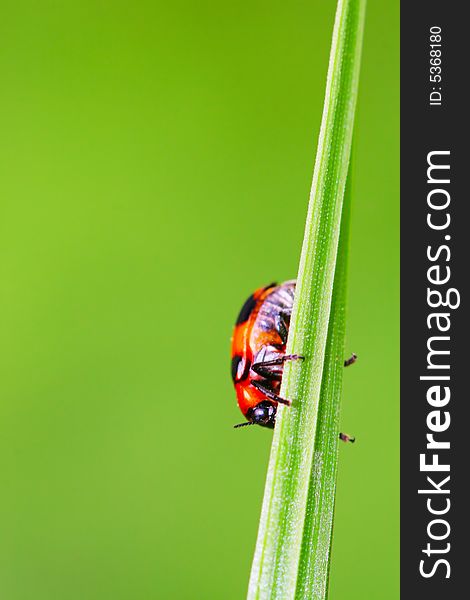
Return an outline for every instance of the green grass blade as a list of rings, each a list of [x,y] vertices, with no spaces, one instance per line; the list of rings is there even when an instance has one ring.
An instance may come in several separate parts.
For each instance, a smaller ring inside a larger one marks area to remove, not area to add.
[[[351,167],[350,169],[344,199],[337,260],[325,357],[324,369],[318,413],[314,454],[307,501],[297,583],[296,599],[323,599],[327,597],[327,593],[335,500],[339,440],[338,435],[344,359],[345,316],[346,310],[348,249],[351,203]]]
[[[250,580],[248,595],[249,600],[260,599],[290,600],[295,597],[316,436],[316,430],[329,324],[344,192],[348,169],[358,82],[365,4],[365,0],[339,0],[333,36],[324,109],[297,282],[297,287],[287,346],[287,353],[304,355],[305,360],[286,364],[280,394],[293,400],[291,408],[279,407],[271,452],[257,542]]]

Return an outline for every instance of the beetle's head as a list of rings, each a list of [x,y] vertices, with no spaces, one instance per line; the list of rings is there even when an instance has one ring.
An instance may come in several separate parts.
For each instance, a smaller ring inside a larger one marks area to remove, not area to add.
[[[270,428],[274,428],[277,405],[265,400],[256,405],[255,407],[248,410],[246,414],[248,421],[234,426],[236,428],[256,424]]]

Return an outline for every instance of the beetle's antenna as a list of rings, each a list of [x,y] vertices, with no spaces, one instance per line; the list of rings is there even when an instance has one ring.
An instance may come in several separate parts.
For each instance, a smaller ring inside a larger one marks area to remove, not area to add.
[[[248,421],[246,422],[234,425],[234,428],[238,428],[247,426],[256,424],[252,421]]]

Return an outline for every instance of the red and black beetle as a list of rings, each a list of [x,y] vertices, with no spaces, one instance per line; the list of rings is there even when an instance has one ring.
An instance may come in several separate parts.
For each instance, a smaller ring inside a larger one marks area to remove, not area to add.
[[[256,424],[270,428],[274,427],[278,403],[290,405],[290,401],[279,396],[284,362],[304,358],[298,355],[286,355],[286,345],[295,292],[295,281],[291,280],[278,285],[274,283],[255,291],[245,302],[239,314],[233,333],[231,371],[239,407],[248,421],[234,426],[239,427]],[[343,364],[347,366],[356,361],[355,354]],[[355,441],[349,436],[340,433],[340,437],[346,441]]]
[[[278,402],[289,405],[290,401],[279,396],[284,361],[302,358],[297,355],[286,355],[285,350],[294,297],[295,281],[289,281],[280,285],[272,284],[259,289],[247,299],[240,312],[235,326],[232,341],[232,360],[231,369],[239,406],[247,421],[234,427],[257,424],[273,429]]]

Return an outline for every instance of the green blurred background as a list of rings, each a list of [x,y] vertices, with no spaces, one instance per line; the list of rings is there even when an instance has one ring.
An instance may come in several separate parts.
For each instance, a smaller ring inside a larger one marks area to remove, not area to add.
[[[271,433],[262,429],[232,430],[241,419],[229,376],[229,347],[232,324],[243,301],[256,287],[296,276],[321,113],[335,5],[334,1],[290,2],[251,0],[234,3],[82,0],[61,2],[3,1],[0,40],[1,101],[0,203],[0,595],[2,600],[241,599],[245,594],[259,518]],[[345,373],[342,429],[357,436],[357,444],[341,447],[330,600],[398,598],[399,441],[398,360],[399,290],[399,212],[398,193],[399,57],[398,0],[384,0],[368,4],[361,87],[357,116],[347,352],[356,351],[361,361]]]

